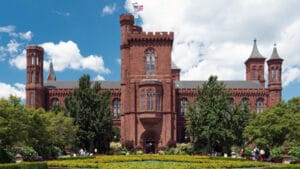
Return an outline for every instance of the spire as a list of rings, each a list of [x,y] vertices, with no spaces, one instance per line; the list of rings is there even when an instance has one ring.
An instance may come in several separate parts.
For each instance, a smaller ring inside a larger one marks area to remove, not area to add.
[[[254,39],[254,43],[252,52],[249,58],[264,58],[260,53],[258,50],[256,41],[258,40]]]
[[[56,78],[53,66],[52,59],[50,62],[49,70],[47,78],[47,81],[56,81]]]
[[[278,54],[276,46],[276,44],[275,42],[272,54],[269,60],[276,60],[281,59],[282,61],[282,59]]]

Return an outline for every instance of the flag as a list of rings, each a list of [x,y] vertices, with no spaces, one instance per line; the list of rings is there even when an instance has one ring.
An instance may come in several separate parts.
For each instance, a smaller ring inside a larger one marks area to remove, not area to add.
[[[134,11],[135,12],[139,12],[143,10],[143,5],[139,5],[136,1],[135,3],[132,3]]]

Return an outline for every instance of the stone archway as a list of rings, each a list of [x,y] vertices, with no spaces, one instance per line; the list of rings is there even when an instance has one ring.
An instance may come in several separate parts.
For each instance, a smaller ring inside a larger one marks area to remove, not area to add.
[[[151,130],[147,130],[141,135],[141,139],[143,147],[144,153],[149,154],[153,154],[157,152],[159,140],[159,137],[155,131]]]

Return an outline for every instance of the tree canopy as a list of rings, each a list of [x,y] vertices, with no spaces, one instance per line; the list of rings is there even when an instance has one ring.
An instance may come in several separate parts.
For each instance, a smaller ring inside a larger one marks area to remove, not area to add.
[[[244,104],[240,104],[235,107],[231,101],[232,99],[230,92],[226,89],[224,83],[217,81],[217,76],[210,76],[208,81],[203,84],[201,88],[199,86],[197,93],[197,98],[194,104],[190,104],[189,108],[189,112],[187,116],[188,120],[188,123],[186,127],[189,134],[191,134],[193,138],[193,142],[195,150],[202,151],[210,153],[212,151],[228,151],[228,147],[233,144],[242,144],[241,136],[244,128],[247,125],[249,117],[249,111],[248,106]]]
[[[257,145],[266,149],[270,149],[273,147],[285,146],[286,147],[300,146],[300,97],[296,97],[286,102],[279,103],[271,108],[266,110],[263,112],[256,115],[256,116],[246,128],[243,135],[247,139],[249,139],[250,143],[253,143]]]
[[[79,80],[79,88],[75,88],[73,95],[65,98],[65,104],[67,111],[75,120],[75,124],[79,126],[79,129],[77,135],[77,145],[81,148],[85,148],[92,152],[96,147],[99,152],[108,152],[109,148],[109,143],[112,138],[112,118],[110,110],[110,93],[107,91],[101,91],[101,84],[96,82],[95,83],[91,83],[89,75],[83,75]]]

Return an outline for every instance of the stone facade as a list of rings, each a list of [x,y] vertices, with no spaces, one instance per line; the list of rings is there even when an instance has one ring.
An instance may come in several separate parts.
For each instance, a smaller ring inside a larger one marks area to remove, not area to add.
[[[202,85],[205,81],[180,81],[180,69],[171,61],[171,53],[174,36],[174,32],[143,32],[142,28],[134,25],[134,17],[128,14],[120,15],[121,35],[121,81],[102,81],[102,89],[110,91],[112,95],[111,102],[111,107],[114,125],[120,129],[122,143],[128,147],[141,149],[147,153],[152,152],[156,152],[178,142],[184,142],[187,138],[184,132],[184,126],[186,122],[184,115],[187,110],[187,102],[195,102],[197,87]],[[275,45],[273,53],[267,62],[268,68],[268,87],[265,87],[265,75],[264,71],[265,59],[259,52],[255,40],[252,52],[250,56],[245,63],[246,67],[246,80],[242,81],[223,81],[227,88],[229,88],[233,96],[231,100],[235,105],[243,101],[248,101],[251,109],[259,112],[281,101],[282,86],[281,85],[281,68],[283,60],[279,56]],[[70,95],[78,85],[78,81],[60,81],[56,80],[52,63],[50,64],[49,73],[46,81],[43,81],[43,48],[36,46],[27,46],[27,70],[26,103],[27,107],[50,109],[52,105],[57,104],[64,105],[64,97]]]

